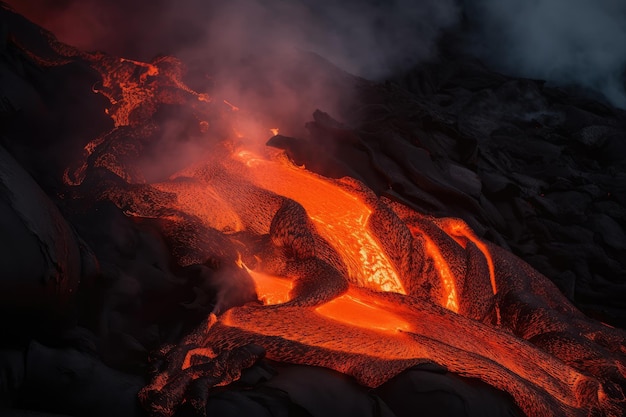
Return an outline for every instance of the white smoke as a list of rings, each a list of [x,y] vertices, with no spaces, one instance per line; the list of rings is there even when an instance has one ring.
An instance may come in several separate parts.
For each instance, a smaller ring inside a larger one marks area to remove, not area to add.
[[[614,105],[626,108],[626,1],[622,0],[465,0],[465,8],[468,19],[476,31],[473,46],[474,52],[504,72],[513,75],[547,80],[557,85],[577,85],[601,92]]]
[[[128,52],[147,55],[174,54],[179,49],[201,46],[220,50],[243,57],[252,50],[272,44],[279,48],[292,47],[316,52],[348,71],[371,79],[388,75],[397,68],[404,68],[432,56],[434,43],[442,30],[458,22],[460,11],[458,0],[302,0],[295,1],[273,0],[136,0],[131,2],[123,0],[6,0],[18,11],[54,32],[61,40],[85,49],[100,49],[110,53],[124,55]],[[152,56],[135,56],[136,59],[150,59]]]
[[[626,108],[625,78],[626,72],[626,0],[281,0],[108,0],[7,0],[20,12],[49,28],[63,40],[86,49],[99,49],[113,54],[147,60],[158,54],[179,55],[184,61],[201,59],[207,55],[219,56],[225,67],[249,64],[249,56],[266,51],[286,60],[294,49],[313,51],[347,71],[371,79],[383,79],[437,55],[436,42],[442,32],[455,26],[463,13],[472,31],[466,49],[497,69],[510,75],[547,80],[556,85],[575,85],[598,91],[614,104]]]

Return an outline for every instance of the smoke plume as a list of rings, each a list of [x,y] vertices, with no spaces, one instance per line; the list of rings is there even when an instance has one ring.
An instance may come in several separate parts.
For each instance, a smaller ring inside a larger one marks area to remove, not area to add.
[[[185,62],[205,65],[207,61],[217,62],[234,77],[272,71],[279,79],[272,84],[281,94],[285,91],[282,79],[289,78],[285,71],[293,62],[294,51],[313,51],[348,72],[372,79],[382,79],[436,56],[436,42],[443,31],[457,27],[463,15],[472,33],[467,34],[466,50],[476,55],[498,70],[512,75],[546,80],[557,85],[573,85],[597,91],[615,105],[626,107],[625,79],[626,65],[626,4],[623,0],[349,0],[342,1],[324,0],[283,1],[279,0],[142,0],[130,2],[119,0],[9,0],[18,11],[54,32],[61,40],[85,49],[99,49],[117,55],[147,60],[158,54],[177,55]],[[302,85],[302,95],[314,99],[326,94],[312,94],[311,87]]]
[[[616,106],[626,108],[626,2],[619,0],[465,0],[466,15],[474,30],[471,47],[475,53],[502,71],[513,75],[547,80],[556,85],[574,85],[597,91]]]
[[[340,2],[329,0],[308,0],[292,1],[270,0],[182,0],[178,1],[158,0],[143,0],[131,2],[115,0],[105,2],[97,0],[9,0],[10,4],[31,19],[52,31],[63,41],[84,49],[102,49],[115,54],[147,59],[156,54],[174,54],[182,49],[207,48],[242,57],[259,48],[295,48],[313,51],[325,57],[347,71],[370,78],[375,78],[387,75],[394,69],[416,63],[432,55],[434,42],[442,30],[458,21],[459,9],[456,0],[365,0],[348,0]]]

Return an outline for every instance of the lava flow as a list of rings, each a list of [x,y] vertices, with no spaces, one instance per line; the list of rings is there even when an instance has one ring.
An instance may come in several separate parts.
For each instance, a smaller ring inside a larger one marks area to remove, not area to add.
[[[291,163],[282,153],[255,153],[240,145],[246,134],[228,135],[246,112],[228,100],[210,100],[208,95],[194,92],[181,82],[182,65],[172,58],[161,58],[148,64],[83,53],[79,56],[102,73],[103,85],[93,89],[111,99],[108,113],[116,124],[113,130],[94,140],[85,149],[85,161],[67,172],[66,182],[83,194],[98,192],[97,199],[110,199],[132,217],[158,219],[180,266],[217,260],[234,281],[243,274],[255,285],[259,300],[210,315],[204,325],[167,353],[168,366],[139,393],[142,404],[152,415],[173,415],[179,404],[192,400],[198,386],[192,382],[201,378],[209,386],[226,385],[264,354],[272,360],[327,367],[353,376],[361,383],[374,388],[413,365],[432,361],[458,374],[479,379],[510,394],[524,412],[533,416],[621,415],[626,377],[626,334],[589,319],[576,310],[550,281],[511,254],[478,238],[460,219],[435,219],[377,195],[354,179],[330,180]],[[149,183],[133,161],[141,157],[156,123],[155,112],[163,104],[188,107],[211,144],[206,155],[165,180]],[[97,181],[103,168],[117,175]],[[213,129],[214,124],[227,125],[228,129]],[[91,186],[80,188],[87,177]]]
[[[347,266],[350,279],[358,285],[382,291],[390,291],[406,294],[402,284],[390,261],[371,232],[366,228],[372,210],[358,197],[326,179],[291,164],[284,160],[270,161],[259,157],[243,149],[234,155],[246,163],[248,170],[244,174],[247,179],[257,186],[300,203],[317,226],[317,230],[339,253]]]

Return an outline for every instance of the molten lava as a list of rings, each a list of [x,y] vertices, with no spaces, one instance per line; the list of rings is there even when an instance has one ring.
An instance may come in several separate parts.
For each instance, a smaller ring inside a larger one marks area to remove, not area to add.
[[[360,198],[343,187],[302,168],[298,168],[282,158],[274,161],[265,160],[245,150],[237,152],[235,156],[245,162],[249,169],[244,175],[250,181],[259,187],[296,201],[302,205],[316,225],[318,231],[339,253],[347,266],[349,275],[358,285],[381,291],[389,291],[405,294],[401,281],[377,240],[366,227],[372,211]]]
[[[248,268],[241,260],[241,256],[240,256],[236,263],[240,268],[244,268],[249,273],[253,280],[258,299],[260,301],[265,305],[273,305],[285,303],[291,300],[291,292],[293,288],[293,281],[286,278],[255,271]]]
[[[444,295],[441,304],[452,311],[458,312],[458,304],[456,287],[455,282],[455,278],[446,260],[442,255],[436,244],[421,230],[412,224],[409,228],[414,235],[422,235],[425,241],[425,251],[432,259],[442,282],[444,290]]]
[[[376,305],[375,303],[368,303],[366,299],[360,297],[352,291],[349,290],[347,293],[333,299],[327,303],[316,308],[315,311],[321,315],[329,318],[341,323],[366,329],[376,330],[388,332],[409,331],[411,330],[410,324],[397,315]]]
[[[416,363],[434,362],[458,374],[482,380],[510,394],[523,411],[532,416],[618,415],[623,411],[626,374],[626,334],[585,317],[572,306],[551,282],[513,255],[478,238],[465,223],[455,219],[435,219],[378,196],[354,179],[331,180],[294,165],[282,154],[258,153],[239,145],[247,136],[237,123],[246,113],[227,100],[211,100],[208,94],[194,92],[181,82],[182,64],[169,56],[147,63],[79,52],[50,40],[61,55],[68,57],[80,56],[102,73],[102,84],[93,88],[110,99],[109,113],[116,128],[87,144],[83,163],[67,171],[66,182],[87,194],[94,190],[79,188],[84,179],[104,168],[120,177],[118,182],[101,180],[98,198],[111,200],[130,215],[162,220],[164,235],[194,256],[172,254],[182,266],[223,258],[238,272],[249,275],[260,301],[229,309],[218,316],[211,314],[206,323],[167,354],[168,365],[140,394],[142,404],[152,415],[171,415],[191,394],[192,380],[206,377],[212,387],[229,383],[264,354],[272,360],[329,367],[351,375],[364,385],[376,387]],[[165,103],[189,107],[212,145],[203,160],[159,183],[149,184],[131,161],[144,150],[156,110]],[[250,270],[239,260],[239,269],[233,264],[242,245],[247,259],[257,259]],[[213,126],[215,121],[228,126],[219,133]],[[257,132],[264,137],[268,125]],[[236,132],[226,138],[223,131]]]

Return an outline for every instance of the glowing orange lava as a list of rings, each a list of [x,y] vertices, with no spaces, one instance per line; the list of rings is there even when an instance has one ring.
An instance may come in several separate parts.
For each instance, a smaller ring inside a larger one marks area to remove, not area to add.
[[[317,313],[338,322],[361,328],[377,330],[388,332],[408,331],[411,329],[410,324],[397,315],[374,304],[361,297],[357,294],[349,290],[347,293],[333,299],[327,303],[320,306],[315,309]]]
[[[254,283],[258,299],[265,305],[274,305],[288,302],[291,298],[291,291],[293,288],[293,281],[287,278],[256,271],[249,269],[243,262],[240,255],[236,263],[240,268],[244,268],[252,278]]]
[[[389,291],[405,294],[405,290],[393,266],[377,240],[368,229],[368,221],[372,210],[358,197],[340,186],[309,171],[297,167],[285,160],[274,161],[266,160],[248,151],[241,151],[233,155],[245,163],[249,169],[244,173],[247,179],[259,187],[299,202],[305,209],[321,235],[339,252],[347,267],[350,277],[361,286],[381,291]]]
[[[442,221],[442,229],[457,241],[462,246],[465,248],[466,244],[462,237],[472,242],[482,252],[486,259],[488,264],[490,281],[492,286],[493,294],[497,294],[497,287],[495,279],[495,269],[493,259],[487,247],[474,233],[465,222],[457,219],[446,219]]]
[[[254,282],[256,291],[261,302],[265,305],[274,305],[288,302],[291,298],[290,293],[293,287],[293,282],[287,278],[279,277],[251,270],[248,271]]]
[[[251,343],[262,345],[271,360],[328,367],[353,376],[360,383],[374,388],[417,363],[434,362],[457,374],[479,379],[510,394],[523,411],[534,416],[621,415],[624,405],[626,335],[589,319],[576,310],[551,282],[508,252],[480,240],[465,223],[454,219],[434,219],[414,213],[421,227],[408,221],[414,212],[407,207],[397,208],[353,181],[328,179],[291,164],[284,155],[260,156],[248,149],[232,149],[220,154],[222,143],[213,147],[205,165],[185,170],[156,185],[134,180],[133,167],[118,162],[128,149],[140,151],[129,139],[151,137],[144,132],[156,122],[153,117],[161,103],[204,108],[212,102],[210,95],[193,91],[182,82],[183,64],[170,57],[160,57],[149,63],[77,51],[50,38],[52,48],[67,59],[55,64],[41,58],[40,65],[61,65],[79,56],[102,74],[102,81],[92,89],[111,100],[107,112],[116,128],[91,141],[85,148],[85,158],[81,166],[65,173],[66,184],[79,185],[90,168],[106,168],[127,182],[128,187],[104,186],[98,199],[110,199],[129,215],[166,220],[180,227],[167,236],[175,240],[189,222],[199,223],[197,231],[218,233],[223,242],[234,242],[238,233],[263,243],[259,271],[247,269],[260,301],[232,308],[218,316],[210,314],[206,323],[181,342],[192,348],[181,357],[172,354],[166,370],[158,374],[139,394],[143,406],[156,416],[172,415],[185,399],[186,384],[203,376],[221,386],[238,377],[242,368],[251,366],[258,357],[245,348]],[[233,103],[218,100],[220,117],[235,118],[244,116]],[[223,124],[237,138],[244,140],[251,124]],[[209,136],[215,119],[203,112],[197,119],[204,134]],[[394,217],[387,228],[380,226],[380,205]],[[261,272],[267,264],[284,268],[284,275]],[[282,235],[271,235],[274,221],[284,221]],[[197,247],[203,263],[216,253]],[[280,218],[287,210],[296,206],[294,217]],[[308,290],[294,301],[294,288]],[[435,294],[435,301],[424,295]]]
[[[459,309],[459,304],[455,282],[455,278],[446,260],[442,255],[437,246],[430,237],[414,225],[410,225],[409,228],[414,234],[419,234],[425,241],[425,251],[430,256],[434,263],[440,278],[444,292],[441,302],[441,305],[457,313]]]

